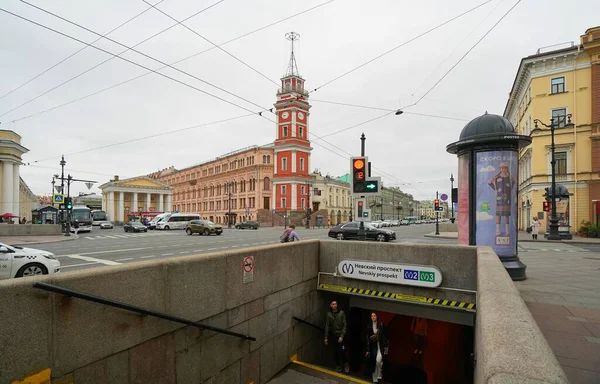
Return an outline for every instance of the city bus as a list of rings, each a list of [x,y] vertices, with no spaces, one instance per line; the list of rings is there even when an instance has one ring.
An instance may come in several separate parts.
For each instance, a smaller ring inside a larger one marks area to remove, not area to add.
[[[76,221],[79,225],[78,232],[92,232],[92,216],[90,208],[83,206],[74,206],[71,211],[70,224],[70,231],[74,233],[74,225]]]
[[[108,221],[108,219],[105,211],[103,210],[93,210],[92,212],[91,210],[92,220],[92,225],[94,226],[98,226],[102,223],[100,222]]]

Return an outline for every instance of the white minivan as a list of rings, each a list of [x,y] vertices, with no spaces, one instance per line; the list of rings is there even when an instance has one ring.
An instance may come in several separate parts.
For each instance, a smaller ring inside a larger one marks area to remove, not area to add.
[[[177,213],[171,215],[168,219],[164,219],[156,223],[156,229],[162,230],[179,229],[185,229],[187,225],[193,220],[200,220],[201,218],[199,214],[193,213]]]

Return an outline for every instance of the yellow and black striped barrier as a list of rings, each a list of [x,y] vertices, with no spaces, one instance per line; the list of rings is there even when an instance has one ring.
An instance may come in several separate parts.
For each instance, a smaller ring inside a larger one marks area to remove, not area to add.
[[[461,309],[476,310],[476,304],[467,302],[439,299],[422,296],[418,296],[395,293],[357,288],[326,284],[320,284],[318,289],[322,290],[347,293],[362,296],[367,296],[409,302],[415,302],[437,306]]]

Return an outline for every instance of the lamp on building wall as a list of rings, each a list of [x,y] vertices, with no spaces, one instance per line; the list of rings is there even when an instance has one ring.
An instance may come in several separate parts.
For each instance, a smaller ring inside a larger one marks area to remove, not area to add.
[[[552,191],[551,200],[551,216],[549,225],[550,229],[548,237],[548,240],[561,240],[561,239],[558,229],[558,219],[556,211],[556,170],[555,166],[556,162],[555,157],[555,129],[563,124],[563,127],[571,126],[575,125],[571,121],[572,114],[568,114],[563,116],[554,117],[550,119],[550,126],[544,123],[538,119],[534,119],[535,127],[531,134],[542,131],[542,129],[537,125],[540,124],[549,129],[551,133],[551,193]],[[566,119],[568,123],[564,124]]]
[[[397,215],[397,220],[400,220],[400,211],[404,210],[403,209],[402,202],[399,202],[397,206],[396,205]]]

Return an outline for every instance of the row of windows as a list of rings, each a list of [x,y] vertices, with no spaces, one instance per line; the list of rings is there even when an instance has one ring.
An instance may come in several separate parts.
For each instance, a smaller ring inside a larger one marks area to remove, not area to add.
[[[241,159],[232,160],[231,162],[218,165],[212,167],[207,169],[202,170],[202,176],[204,177],[213,175],[228,171],[238,169],[247,166],[255,165],[255,156],[248,156],[248,157]],[[172,185],[178,183],[195,179],[199,176],[199,172],[195,171],[185,175],[177,176],[173,176],[168,178],[164,180],[167,184]],[[263,164],[270,164],[270,156],[265,155],[263,158]]]
[[[286,198],[281,198],[280,205],[281,203],[280,207],[283,209],[287,208],[291,208],[292,207],[288,207]],[[309,208],[306,204],[306,199],[304,198],[301,199],[301,204],[298,208],[302,209],[303,208]]]
[[[561,77],[552,78],[550,81],[550,94],[557,94],[566,92],[565,77],[561,75]],[[531,100],[531,87],[529,87],[520,105],[518,113],[519,121],[523,115],[524,115]],[[512,123],[515,125],[515,122]]]
[[[232,209],[250,209],[256,208],[256,198],[242,198],[240,199],[229,199],[220,201],[216,201],[195,203],[189,203],[185,204],[181,203],[174,204],[174,210],[178,210],[178,207],[184,207],[188,206],[193,211],[200,209],[204,211],[211,210],[219,210],[223,209],[225,210]]]
[[[230,193],[234,194],[239,192],[256,191],[257,189],[258,179],[251,179],[247,181],[244,180],[240,181],[228,182],[214,186],[215,185],[208,186],[187,191],[177,191],[173,193],[174,200],[196,199],[201,197],[210,197],[219,196]],[[263,180],[263,191],[271,191],[271,182],[269,177],[265,177]]]
[[[287,193],[287,186],[285,185],[281,185],[280,190],[281,188],[281,194],[284,195]],[[305,195],[306,193],[306,186],[302,185],[301,188],[301,195]]]
[[[555,126],[558,128],[565,128],[569,121],[567,114],[567,108],[561,107],[563,108],[556,108],[551,110],[551,118],[554,122]],[[521,129],[522,134],[527,135],[531,133],[535,126],[532,120],[531,115],[521,125]]]
[[[288,129],[288,126],[283,126],[282,129],[282,137],[288,137],[290,133]],[[300,126],[298,126],[298,137],[301,138],[305,138],[304,135],[304,127]]]
[[[282,171],[286,171],[288,168],[288,158],[286,157],[282,157],[281,160],[281,169]],[[304,158],[300,158],[300,171],[304,171],[305,169],[305,160]]]

